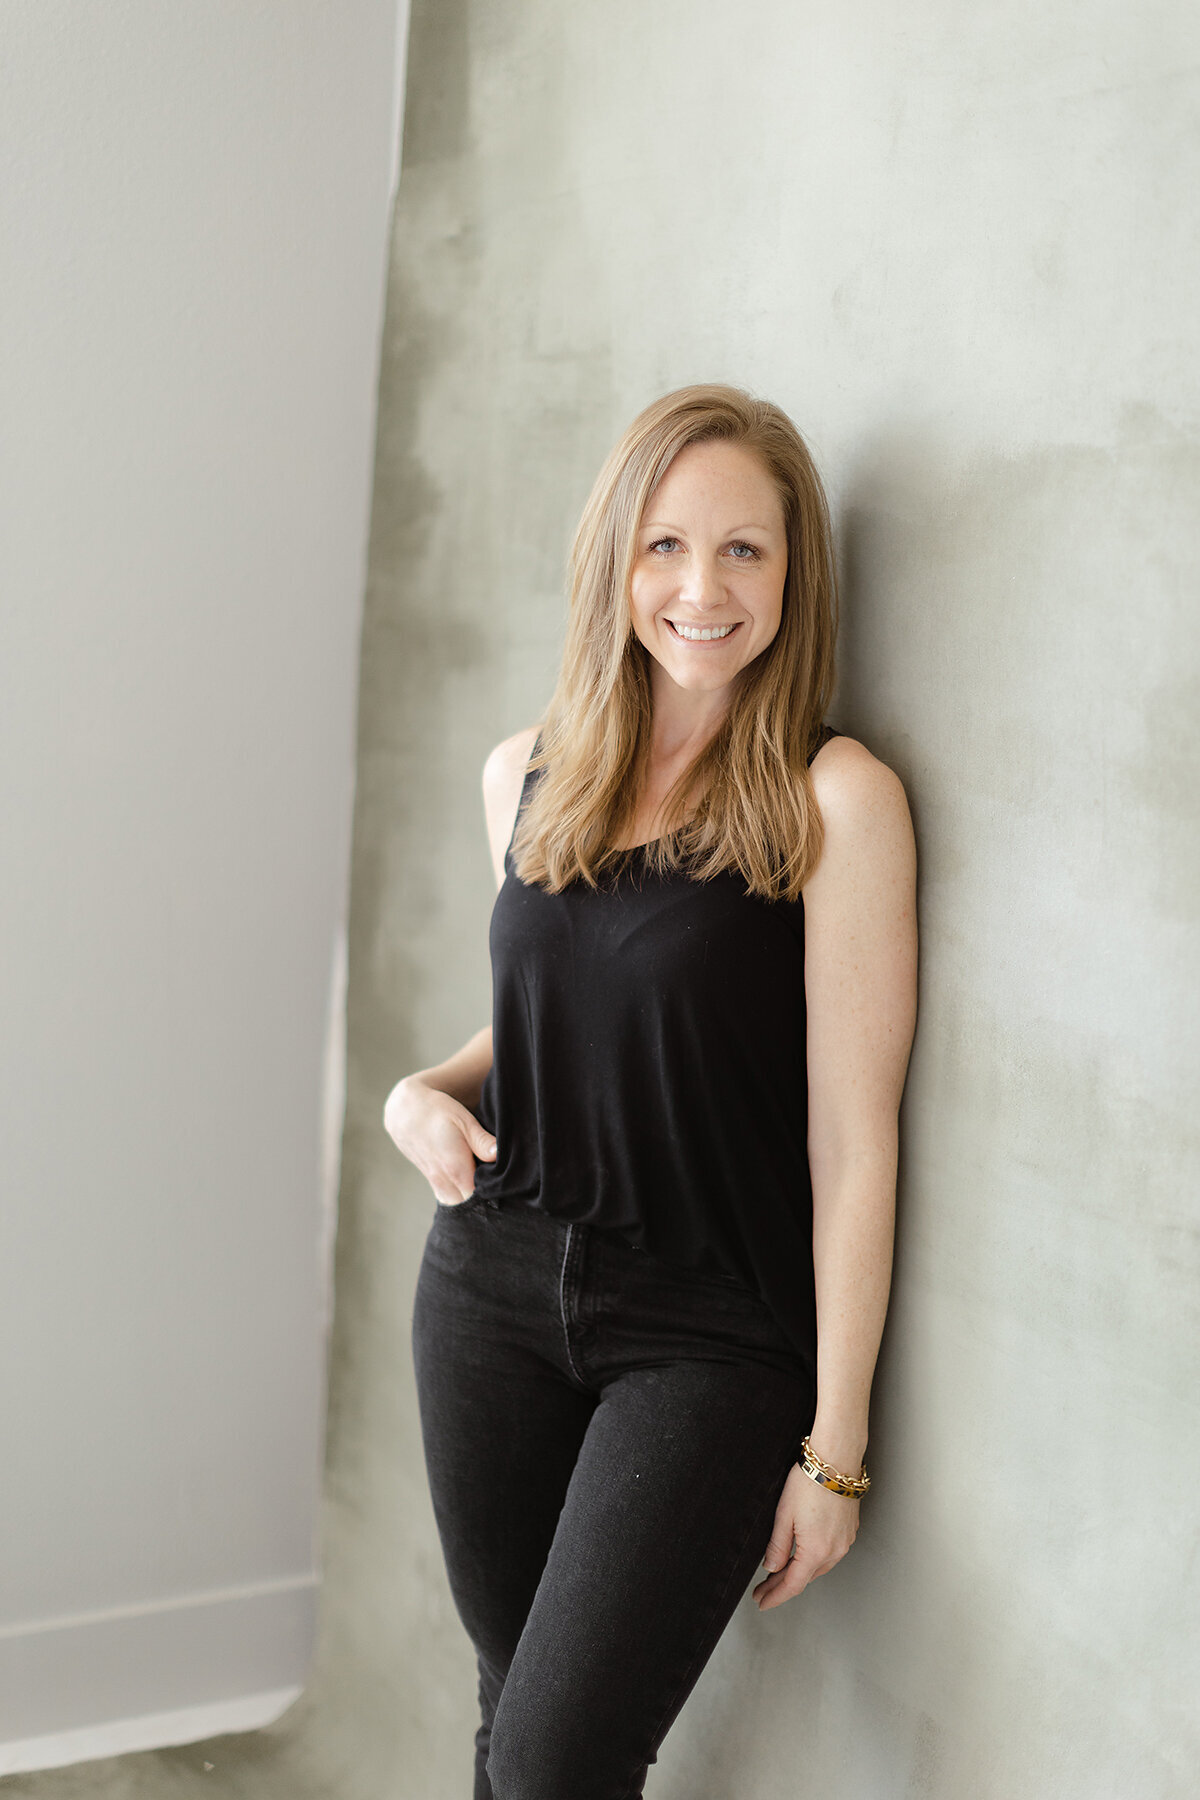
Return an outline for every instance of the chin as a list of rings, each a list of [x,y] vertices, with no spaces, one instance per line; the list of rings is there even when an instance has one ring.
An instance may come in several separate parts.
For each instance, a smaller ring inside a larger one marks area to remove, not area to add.
[[[684,691],[697,692],[714,692],[729,688],[741,669],[723,671],[719,674],[715,671],[706,673],[698,670],[680,670],[669,667],[665,672],[669,674],[676,687]]]

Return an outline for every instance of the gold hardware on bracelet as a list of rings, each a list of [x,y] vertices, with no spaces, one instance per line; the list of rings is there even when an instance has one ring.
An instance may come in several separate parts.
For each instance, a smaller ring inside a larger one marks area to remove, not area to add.
[[[810,1439],[806,1434],[802,1442],[802,1457],[801,1468],[817,1485],[848,1497],[859,1498],[867,1492],[870,1482],[864,1463],[858,1476],[846,1476],[821,1459],[812,1449]]]

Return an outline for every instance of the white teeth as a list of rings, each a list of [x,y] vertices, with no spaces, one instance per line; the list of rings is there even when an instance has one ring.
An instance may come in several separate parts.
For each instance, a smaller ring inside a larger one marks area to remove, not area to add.
[[[677,624],[671,620],[673,627],[677,634],[691,641],[705,641],[721,639],[728,635],[735,627],[731,625],[703,629]]]

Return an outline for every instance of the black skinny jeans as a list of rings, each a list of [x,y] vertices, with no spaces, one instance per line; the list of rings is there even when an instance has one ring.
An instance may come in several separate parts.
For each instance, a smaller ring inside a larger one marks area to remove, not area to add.
[[[815,1412],[815,1370],[791,1344],[758,1295],[731,1277],[668,1268],[608,1234],[524,1208],[496,1206],[475,1195],[459,1205],[436,1204],[414,1296],[413,1345],[425,1454],[433,1505],[454,1601],[477,1654],[481,1723],[477,1731],[474,1800],[635,1800],[665,1736],[762,1561],[781,1490]]]

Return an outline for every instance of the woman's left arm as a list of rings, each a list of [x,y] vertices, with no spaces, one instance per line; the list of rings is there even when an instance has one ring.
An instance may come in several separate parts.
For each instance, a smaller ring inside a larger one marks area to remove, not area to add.
[[[813,780],[826,831],[819,867],[804,888],[809,1123],[808,1146],[814,1210],[813,1246],[818,1324],[817,1406],[810,1441],[818,1456],[846,1474],[857,1474],[866,1453],[870,1391],[887,1307],[892,1267],[899,1110],[915,1026],[917,997],[916,854],[908,803],[899,777],[854,739],[838,737],[813,759]],[[785,1483],[764,1563],[769,1576],[753,1590],[761,1609],[780,1604],[839,1562],[856,1537],[860,1502],[818,1487],[796,1465]]]

